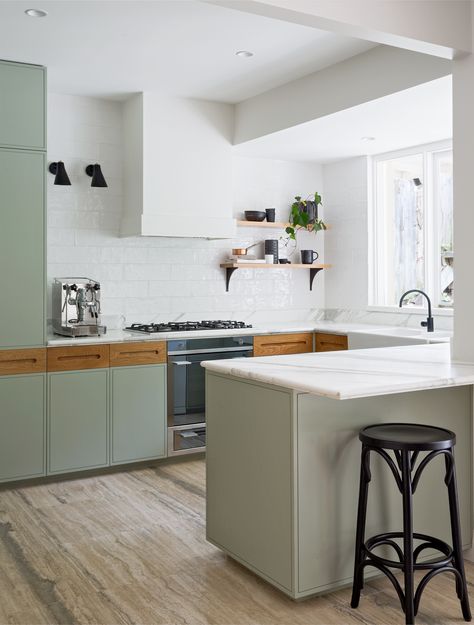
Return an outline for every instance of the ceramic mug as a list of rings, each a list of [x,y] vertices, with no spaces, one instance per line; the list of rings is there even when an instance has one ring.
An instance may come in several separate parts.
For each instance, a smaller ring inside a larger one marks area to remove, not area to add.
[[[311,264],[316,260],[317,260],[319,256],[318,252],[317,252],[313,250],[301,250],[301,260],[302,264]]]

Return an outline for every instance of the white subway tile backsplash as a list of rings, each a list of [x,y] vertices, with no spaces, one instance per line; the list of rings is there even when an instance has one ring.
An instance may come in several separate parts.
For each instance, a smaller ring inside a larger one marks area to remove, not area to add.
[[[312,309],[321,308],[324,302],[323,279],[316,277],[314,291],[310,293],[308,272],[277,270],[239,270],[232,278],[229,292],[225,292],[225,273],[219,266],[234,248],[263,242],[251,251],[262,257],[264,238],[278,238],[280,233],[252,228],[239,228],[234,241],[178,238],[142,237],[119,237],[122,206],[122,105],[118,102],[76,96],[49,94],[48,160],[64,160],[73,186],[54,186],[52,176],[48,176],[48,269],[49,281],[56,276],[86,276],[100,280],[103,288],[102,312],[120,325],[122,314],[128,323],[193,318],[221,318],[275,320],[307,319]],[[321,166],[309,164],[236,157],[234,172],[235,214],[240,217],[245,209],[277,208],[277,219],[286,220],[293,196],[322,190]],[[109,186],[104,189],[90,188],[91,179],[83,172],[90,162],[99,162]],[[324,237],[306,237],[302,234],[301,246],[324,251]],[[47,302],[50,309],[50,288]]]

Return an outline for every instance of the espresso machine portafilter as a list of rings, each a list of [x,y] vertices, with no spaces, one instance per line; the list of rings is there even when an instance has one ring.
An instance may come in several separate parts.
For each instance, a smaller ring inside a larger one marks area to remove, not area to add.
[[[87,278],[55,278],[53,284],[52,299],[53,331],[57,334],[75,337],[101,335],[106,333],[106,326],[101,325],[100,285],[97,281]]]

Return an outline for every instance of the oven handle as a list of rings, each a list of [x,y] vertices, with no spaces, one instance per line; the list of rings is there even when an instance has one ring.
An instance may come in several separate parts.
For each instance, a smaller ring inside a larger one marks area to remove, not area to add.
[[[221,353],[232,352],[249,352],[253,350],[253,346],[248,346],[236,347],[232,347],[209,349],[203,349],[183,350],[169,351],[168,354],[169,356],[182,355],[207,354]]]

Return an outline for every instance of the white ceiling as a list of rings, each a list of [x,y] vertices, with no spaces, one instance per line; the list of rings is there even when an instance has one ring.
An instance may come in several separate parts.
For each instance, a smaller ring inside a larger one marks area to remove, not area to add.
[[[442,78],[339,112],[236,146],[235,153],[250,156],[286,160],[309,161],[324,163],[362,155],[371,155],[450,138],[452,137],[452,80],[450,75]],[[375,141],[365,142],[361,137],[375,137]]]
[[[373,47],[371,43],[344,37],[315,29],[191,0],[1,0],[0,5],[0,58],[47,65],[50,90],[62,93],[108,97],[121,97],[133,92],[157,89],[172,94],[231,102],[237,102],[345,59]],[[30,18],[23,13],[27,8],[45,9],[49,15],[44,18]],[[248,59],[235,57],[235,51],[244,49],[254,52],[254,56]]]

